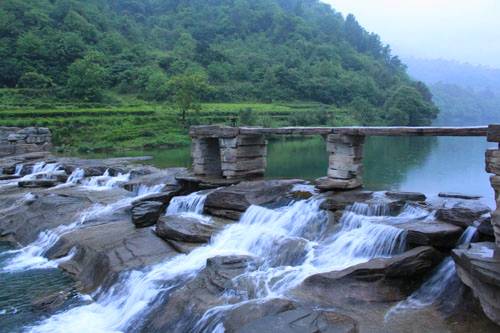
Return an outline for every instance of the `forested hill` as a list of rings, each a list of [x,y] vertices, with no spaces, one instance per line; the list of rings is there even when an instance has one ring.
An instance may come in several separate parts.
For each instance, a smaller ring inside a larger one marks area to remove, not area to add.
[[[500,122],[500,69],[479,66],[442,59],[427,59],[409,58],[404,60],[408,67],[408,71],[412,77],[422,81],[429,85],[435,103],[440,109],[439,117],[435,121],[436,125],[464,126],[469,125],[484,125]]]
[[[428,125],[438,112],[431,102],[431,96],[425,85],[410,80],[401,61],[384,46],[377,35],[365,31],[352,16],[343,17],[329,6],[316,0],[1,0],[0,7],[0,87],[45,91],[58,98],[88,101],[101,100],[112,94],[134,95],[149,101],[169,101],[180,87],[192,89],[204,101],[313,101],[328,104],[351,112],[361,124]]]

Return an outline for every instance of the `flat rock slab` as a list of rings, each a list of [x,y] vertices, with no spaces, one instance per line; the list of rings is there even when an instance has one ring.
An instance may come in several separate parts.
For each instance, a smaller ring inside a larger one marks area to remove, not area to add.
[[[333,211],[344,210],[348,206],[352,205],[356,202],[364,202],[371,199],[373,196],[373,191],[352,190],[354,191],[337,192],[333,192],[326,196],[321,206],[322,209]]]
[[[438,221],[424,221],[416,220],[403,223],[393,224],[393,226],[407,231],[407,243],[414,245],[429,245],[443,248],[453,248],[464,231],[461,227],[449,223]]]
[[[494,243],[485,242],[483,243],[471,243],[469,247],[456,249],[452,251],[452,257],[456,264],[458,274],[463,283],[471,288],[479,299],[482,308],[485,314],[494,322],[500,326],[500,254],[496,248]]]
[[[56,189],[29,189],[31,199],[27,200],[23,198],[28,193],[23,189],[15,187],[18,194],[12,194],[8,196],[4,196],[0,193],[1,208],[0,229],[1,236],[9,239],[23,245],[33,242],[41,231],[55,228],[61,225],[71,224],[79,219],[82,212],[97,204],[102,205],[106,205],[127,198],[131,196],[130,192],[120,189],[115,189],[103,191],[90,191],[80,188],[71,187]],[[7,206],[3,206],[4,202]]]
[[[275,314],[266,316],[262,318],[251,322],[234,331],[236,333],[251,333],[262,332],[285,333],[358,333],[357,322],[350,317],[332,311],[316,310],[298,308]]]
[[[386,196],[391,199],[401,200],[408,201],[413,201],[422,202],[426,200],[426,196],[422,193],[416,192],[398,192],[390,191],[385,193]]]
[[[210,239],[213,233],[218,229],[216,225],[208,224],[204,221],[193,217],[174,215],[170,215],[168,216],[161,216],[156,225],[156,232],[158,236],[166,240],[178,241],[192,243],[207,243]]]
[[[292,189],[293,185],[304,182],[301,180],[263,180],[259,181],[252,181],[242,182],[236,185],[214,191],[208,195],[205,204],[205,211],[212,215],[236,219],[251,205],[260,205],[272,202],[286,195]]]
[[[362,187],[362,184],[360,180],[355,178],[347,180],[343,179],[336,179],[327,177],[323,177],[315,180],[316,187],[321,191],[346,190],[350,190]]]
[[[156,224],[161,215],[164,210],[165,206],[162,202],[154,201],[143,201],[133,205],[131,212],[132,214],[132,221],[136,227],[141,228],[152,226]]]
[[[355,265],[344,270],[318,274],[309,277],[293,292],[298,296],[310,299],[319,298],[319,303],[327,302],[333,306],[343,304],[347,302],[386,302],[399,301],[405,298],[418,288],[425,274],[435,267],[442,257],[431,247],[424,246],[412,249],[400,255],[389,258],[373,259],[365,263]]]
[[[475,195],[471,195],[459,193],[451,192],[441,192],[437,195],[440,197],[445,198],[452,198],[468,200],[476,200],[481,198],[481,196]]]
[[[59,184],[61,184],[61,182],[57,180],[47,179],[35,179],[37,180],[33,180],[19,181],[18,184],[19,187],[28,188],[50,188],[55,186]]]
[[[178,186],[178,182],[176,178],[182,175],[186,175],[189,171],[185,168],[168,168],[170,169],[161,170],[151,173],[134,177],[128,182],[124,184],[124,188],[131,191],[135,190],[142,185],[149,186],[153,186],[162,184],[166,187],[173,186]]]
[[[137,229],[129,220],[123,220],[108,223],[104,221],[100,224],[76,230],[63,236],[47,254],[51,258],[58,258],[66,256],[72,248],[76,248],[77,252],[72,259],[61,264],[61,268],[69,273],[82,283],[84,291],[92,291],[103,285],[108,285],[116,281],[119,273],[124,271],[143,268],[179,254],[171,246],[156,236],[152,230],[148,228]]]
[[[467,200],[451,199],[449,200],[445,200],[437,207],[436,218],[440,220],[454,224],[464,228],[470,226],[483,215],[491,212],[489,207],[476,200]]]

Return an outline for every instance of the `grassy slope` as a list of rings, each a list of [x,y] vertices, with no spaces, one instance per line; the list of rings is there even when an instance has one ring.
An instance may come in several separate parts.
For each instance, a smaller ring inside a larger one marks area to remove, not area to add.
[[[20,103],[0,105],[0,126],[38,126],[49,127],[53,132],[53,141],[60,151],[99,151],[181,146],[189,144],[189,139],[186,128],[180,124],[178,112],[172,105],[164,104],[153,104],[136,101],[122,101],[120,106],[87,105],[83,104],[24,104]],[[329,115],[329,124],[345,125],[353,124],[354,120],[341,109],[336,109],[316,103],[275,103],[271,104],[257,103],[207,103],[202,105],[201,111],[190,115],[190,124],[223,124],[230,125],[239,123],[240,109],[251,108],[255,116],[255,125],[273,127],[278,126],[295,125],[292,120],[297,113],[307,116],[311,112],[317,112],[321,109]]]

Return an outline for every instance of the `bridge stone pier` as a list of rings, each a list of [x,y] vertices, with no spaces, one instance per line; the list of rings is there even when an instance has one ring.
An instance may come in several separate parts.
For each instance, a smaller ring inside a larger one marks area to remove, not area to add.
[[[329,156],[329,164],[326,177],[317,180],[317,187],[322,190],[348,190],[363,186],[363,146],[366,136],[487,136],[488,127],[296,127],[274,128],[240,127],[216,126],[191,126],[193,171],[196,176],[231,179],[263,177],[266,168],[267,148],[266,136],[273,135],[303,136],[322,135],[326,141],[326,149]],[[299,156],[292,156],[289,158],[302,158]]]

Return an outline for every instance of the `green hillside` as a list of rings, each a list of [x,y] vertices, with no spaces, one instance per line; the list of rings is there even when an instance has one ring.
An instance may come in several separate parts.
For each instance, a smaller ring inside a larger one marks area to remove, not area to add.
[[[146,105],[146,109],[158,105],[162,108],[186,112],[185,124],[172,129],[176,132],[193,123],[199,123],[205,108],[199,103],[267,103],[270,109],[281,103],[313,105],[312,110],[329,113],[329,117],[313,117],[318,125],[332,125],[343,123],[394,125],[428,125],[437,114],[426,86],[408,78],[405,67],[376,34],[367,33],[352,16],[343,17],[327,5],[314,0],[9,0],[1,0],[0,8],[0,110],[50,109],[121,107]],[[286,123],[312,122],[303,114]],[[1,118],[0,125],[14,123],[15,117]],[[25,123],[35,123],[33,118],[20,116]],[[159,138],[149,143],[167,144]],[[224,118],[219,121],[227,124],[232,119]],[[164,129],[171,129],[171,123],[165,123]],[[240,106],[230,109],[238,114]],[[67,124],[63,121],[56,126],[63,127]]]

